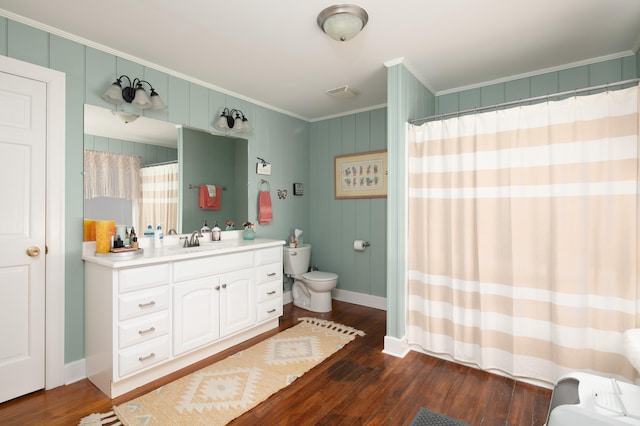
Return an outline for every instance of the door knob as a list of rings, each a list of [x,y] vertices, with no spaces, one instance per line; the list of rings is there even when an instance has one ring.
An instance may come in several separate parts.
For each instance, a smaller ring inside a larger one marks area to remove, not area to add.
[[[26,251],[27,255],[31,257],[35,257],[39,256],[40,252],[40,249],[36,246],[30,246]]]

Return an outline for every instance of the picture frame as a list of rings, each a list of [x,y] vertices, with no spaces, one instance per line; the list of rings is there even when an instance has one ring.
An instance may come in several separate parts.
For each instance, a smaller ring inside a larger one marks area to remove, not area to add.
[[[370,198],[386,198],[388,185],[387,156],[387,150],[380,150],[368,152],[343,155],[334,157],[334,181],[335,199]]]

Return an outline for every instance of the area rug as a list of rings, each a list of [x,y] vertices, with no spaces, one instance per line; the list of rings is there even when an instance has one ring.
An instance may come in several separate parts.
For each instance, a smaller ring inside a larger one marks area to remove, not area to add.
[[[128,426],[145,425],[224,425],[252,408],[286,386],[353,340],[359,335],[365,335],[362,331],[323,319],[300,317],[300,323],[223,360],[190,374],[156,390],[114,408],[114,412],[93,415],[83,418],[79,425],[114,425],[123,424]]]
[[[411,422],[409,426],[469,426],[468,424],[461,422],[457,420],[429,410],[425,408],[420,408],[416,415]]]

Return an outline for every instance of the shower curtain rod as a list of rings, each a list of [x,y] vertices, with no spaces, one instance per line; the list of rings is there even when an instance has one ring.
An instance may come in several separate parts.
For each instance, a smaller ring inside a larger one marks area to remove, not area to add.
[[[172,164],[174,164],[178,162],[177,160],[174,160],[170,161],[162,162],[149,164],[142,166],[140,167],[142,168],[153,167],[158,166]]]
[[[587,91],[602,89],[606,89],[617,86],[636,83],[640,82],[640,78],[636,78],[612,83],[608,83],[600,85],[560,92],[552,94],[533,97],[486,106],[478,107],[460,111],[440,114],[414,119],[408,120],[409,125],[418,123],[423,124],[424,122],[438,120],[446,117],[459,115],[504,107],[521,104],[527,102],[535,101],[575,94],[581,93]]]

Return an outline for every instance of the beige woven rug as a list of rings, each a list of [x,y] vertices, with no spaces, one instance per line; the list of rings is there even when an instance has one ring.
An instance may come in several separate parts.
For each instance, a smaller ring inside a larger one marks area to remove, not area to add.
[[[80,425],[123,424],[128,426],[141,425],[223,425],[259,404],[356,338],[357,335],[365,335],[362,331],[336,323],[315,318],[301,318],[300,323],[243,351],[193,373],[147,394],[114,408],[115,413],[94,414],[83,419]]]

